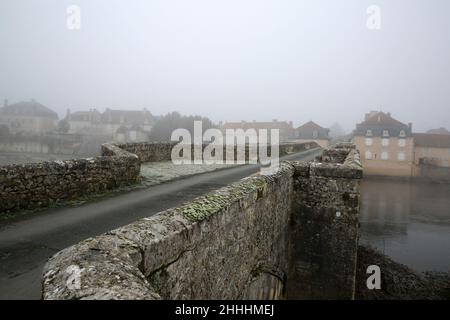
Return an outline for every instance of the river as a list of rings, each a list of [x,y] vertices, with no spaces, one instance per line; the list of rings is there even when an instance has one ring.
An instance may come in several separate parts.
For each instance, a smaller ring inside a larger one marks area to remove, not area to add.
[[[450,184],[442,184],[385,180],[363,179],[361,187],[361,212],[360,216],[361,228],[361,243],[369,243],[395,260],[408,266],[417,271],[450,271]]]

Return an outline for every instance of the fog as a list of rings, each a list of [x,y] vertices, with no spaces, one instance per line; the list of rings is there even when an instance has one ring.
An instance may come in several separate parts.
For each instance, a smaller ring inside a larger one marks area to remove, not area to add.
[[[356,122],[362,121],[365,112],[372,109],[388,111],[401,122],[413,122],[415,132],[443,126],[450,129],[450,2],[446,0],[374,0],[319,1],[277,0],[146,0],[79,0],[63,1],[1,0],[0,5],[0,100],[8,99],[10,103],[33,98],[64,115],[66,109],[81,110],[94,107],[102,111],[106,108],[139,109],[145,107],[156,115],[176,110],[184,114],[199,114],[215,121],[266,120],[292,120],[295,125],[313,120],[327,127],[337,120],[347,130],[353,129]],[[367,7],[374,4],[381,8],[381,30],[372,30],[367,27]],[[67,27],[68,5],[77,5],[81,10],[81,30],[71,30]]]

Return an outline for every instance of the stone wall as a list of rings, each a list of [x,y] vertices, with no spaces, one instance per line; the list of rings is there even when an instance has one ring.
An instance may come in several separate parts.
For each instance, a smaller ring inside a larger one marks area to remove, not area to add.
[[[291,263],[289,272],[291,280],[288,287],[288,296],[295,298],[322,299],[350,299],[354,297],[355,274],[359,225],[358,219],[360,196],[360,180],[362,176],[362,169],[358,152],[354,149],[339,149],[325,150],[318,162],[304,163],[294,163],[295,169],[291,229]]]
[[[117,144],[116,146],[131,153],[136,154],[142,162],[171,161],[171,155],[172,149],[178,142],[138,142],[134,143]],[[283,144],[279,145],[279,157],[293,153],[300,152],[310,149],[317,148],[320,146],[315,142],[308,142]],[[245,148],[245,159],[248,160],[249,156],[249,148],[247,144]],[[189,145],[192,160],[194,157],[194,145]],[[237,147],[234,147],[232,156],[235,160],[237,157]],[[224,147],[223,154],[225,161],[227,152],[226,147]],[[202,144],[202,150],[209,145],[207,144]],[[270,157],[270,146],[267,153]],[[102,151],[102,155],[109,155],[106,153]],[[254,150],[258,150],[256,145]]]
[[[80,159],[0,166],[0,214],[14,211],[47,207],[56,203],[72,200],[84,195],[97,193],[138,182],[140,178],[140,162],[171,161],[171,151],[175,143],[167,142],[150,143],[145,142],[140,143],[114,144],[106,143],[101,146],[102,156],[84,159]],[[298,152],[317,147],[315,143],[280,145],[280,155]],[[190,147],[193,153],[193,146]],[[248,149],[246,158],[248,159]]]
[[[127,151],[138,156],[141,162],[171,161],[171,151],[173,147],[176,143],[172,142],[138,142],[136,143],[132,143],[116,144],[121,149]],[[107,149],[106,154],[104,149],[102,146],[102,154],[107,156]]]
[[[31,209],[48,206],[59,202],[73,199],[83,195],[95,193],[125,185],[137,182],[139,178],[140,164],[138,157],[112,145],[104,145],[105,153],[107,149],[110,156],[104,156],[92,158],[58,161],[52,161],[37,163],[17,165],[8,165],[0,167],[0,214],[21,209]]]
[[[355,262],[357,238],[357,204],[359,199],[356,180],[360,177],[361,169],[358,165],[357,151],[347,149],[347,156],[343,163],[318,163],[282,162],[280,169],[275,175],[255,175],[196,199],[182,206],[165,211],[65,249],[51,258],[44,268],[43,299],[252,299],[315,298],[319,297],[309,287],[315,280],[306,276],[320,275],[321,290],[330,290],[329,294],[322,297],[352,298],[354,293]],[[328,255],[319,261],[311,261],[312,272],[299,274],[292,272],[292,265],[308,265],[309,258]],[[321,239],[318,243],[309,224],[315,224]],[[325,265],[333,262],[341,276],[331,272],[332,266]],[[336,209],[341,211],[340,217],[335,219]]]

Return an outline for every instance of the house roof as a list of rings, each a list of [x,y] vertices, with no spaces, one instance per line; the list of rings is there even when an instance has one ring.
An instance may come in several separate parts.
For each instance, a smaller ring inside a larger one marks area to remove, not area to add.
[[[102,122],[118,124],[122,123],[133,124],[149,124],[154,122],[154,118],[150,112],[146,110],[115,110],[107,109],[102,115]]]
[[[379,111],[381,112],[375,112],[371,114],[361,123],[359,125],[363,126],[372,125],[378,125],[399,126],[407,126],[407,125],[391,117],[390,113],[386,113]]]
[[[329,132],[329,129],[322,127],[314,122],[312,121],[310,121],[298,127],[297,130],[301,130],[305,129],[310,130],[328,130]]]
[[[364,121],[356,125],[356,128],[353,133],[357,136],[366,135],[366,133],[369,129],[371,131],[373,136],[382,136],[385,129],[388,131],[390,136],[399,136],[402,131],[407,137],[411,137],[412,125],[403,123],[391,117],[390,113],[386,113],[379,111],[373,111],[365,115]]]
[[[56,112],[41,104],[33,100],[34,101],[24,101],[16,103],[0,108],[0,113],[7,115],[22,116],[44,117],[54,119],[58,119],[58,116]]]
[[[450,135],[441,134],[419,133],[415,133],[414,135],[413,133],[414,141],[415,145],[421,147],[442,148],[450,148]]]
[[[99,112],[95,109],[87,111],[78,111],[71,113],[66,116],[66,120],[79,121],[85,121],[90,120],[93,115],[98,116],[96,117],[100,116],[100,112]]]
[[[427,133],[432,134],[443,134],[450,135],[450,130],[449,132],[446,128],[440,127],[442,128],[428,130]]]

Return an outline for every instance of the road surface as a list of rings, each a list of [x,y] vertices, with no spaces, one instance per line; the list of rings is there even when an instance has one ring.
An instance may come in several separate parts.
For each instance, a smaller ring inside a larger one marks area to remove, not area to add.
[[[145,217],[151,216],[159,212],[183,203],[208,192],[234,182],[258,171],[258,165],[246,165],[197,175],[165,183],[148,188],[134,191],[106,199],[88,203],[77,207],[55,208],[46,210],[34,215],[24,217],[0,227],[0,299],[41,299],[41,277],[42,269],[47,259],[57,252],[86,238],[95,236]],[[283,157],[282,160],[311,160],[322,150],[319,148]]]

